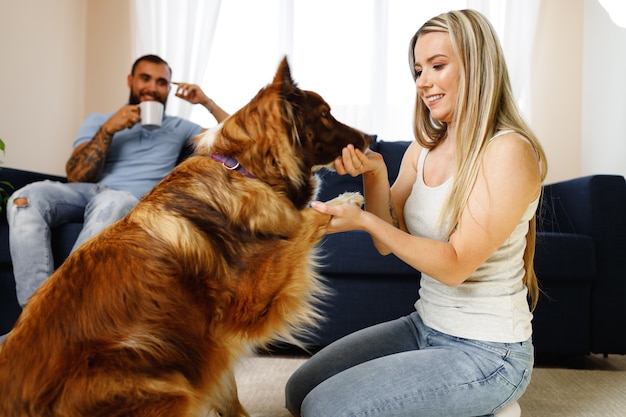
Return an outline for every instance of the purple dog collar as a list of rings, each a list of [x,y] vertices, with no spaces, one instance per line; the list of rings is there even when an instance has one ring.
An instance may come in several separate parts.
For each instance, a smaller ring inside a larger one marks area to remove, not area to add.
[[[216,161],[221,162],[226,169],[238,172],[243,175],[249,178],[256,178],[251,174],[243,167],[241,165],[238,161],[230,157],[218,154],[214,154],[210,157]]]

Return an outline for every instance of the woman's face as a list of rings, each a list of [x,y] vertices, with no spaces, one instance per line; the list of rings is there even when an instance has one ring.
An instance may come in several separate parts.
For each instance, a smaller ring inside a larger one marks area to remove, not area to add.
[[[460,69],[458,59],[453,50],[448,33],[430,32],[419,36],[415,45],[414,51],[416,82],[417,92],[425,104],[430,110],[431,117],[436,120],[450,124],[454,119],[454,115],[459,88]]]

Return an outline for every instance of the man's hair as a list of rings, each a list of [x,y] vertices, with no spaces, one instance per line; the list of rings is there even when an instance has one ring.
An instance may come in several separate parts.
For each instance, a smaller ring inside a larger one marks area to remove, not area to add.
[[[170,73],[170,79],[172,74],[172,70],[168,63],[160,57],[156,55],[148,54],[150,55],[145,55],[138,58],[134,63],[131,70],[131,75],[134,75],[137,65],[141,62],[146,61],[157,64],[161,64],[167,66],[168,69]]]

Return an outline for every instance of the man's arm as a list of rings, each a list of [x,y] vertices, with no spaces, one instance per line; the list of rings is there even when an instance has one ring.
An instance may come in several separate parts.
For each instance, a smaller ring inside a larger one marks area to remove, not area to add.
[[[84,143],[76,147],[66,164],[66,173],[69,182],[97,182],[101,177],[107,152],[111,143],[114,134],[122,129],[129,128],[136,124],[139,120],[139,109],[137,105],[126,105],[119,110],[104,123],[89,142]]]
[[[209,98],[207,103],[203,104],[214,117],[217,121],[219,123],[220,123],[230,116],[229,115],[229,114],[218,105],[211,99]]]
[[[75,148],[70,158],[66,164],[66,169],[67,177],[69,182],[96,182],[101,176],[103,170],[106,153],[110,145],[113,135],[108,133],[101,127],[91,141],[82,144]]]

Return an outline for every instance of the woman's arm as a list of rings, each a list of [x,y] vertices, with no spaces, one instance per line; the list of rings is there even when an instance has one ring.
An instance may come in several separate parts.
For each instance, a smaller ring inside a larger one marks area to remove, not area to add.
[[[343,150],[341,158],[335,161],[335,170],[341,175],[347,174],[355,176],[363,174],[365,209],[369,212],[374,214],[381,219],[397,228],[406,231],[403,212],[404,208],[404,203],[410,194],[416,176],[416,158],[422,148],[414,141],[407,149],[403,156],[398,175],[393,185],[389,186],[387,168],[381,155],[371,151],[363,152],[356,150],[350,145]],[[381,254],[386,255],[392,252],[372,235],[374,245]]]
[[[373,214],[347,205],[331,207],[317,202],[313,207],[332,216],[329,232],[337,232],[356,229],[367,231],[378,242],[408,264],[447,285],[454,286],[463,282],[503,244],[513,231],[530,203],[537,197],[540,190],[540,177],[537,156],[529,143],[517,134],[511,133],[500,137],[490,144],[486,152],[476,183],[456,228],[447,242],[438,241],[411,235]]]

